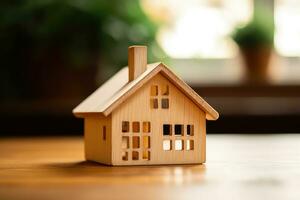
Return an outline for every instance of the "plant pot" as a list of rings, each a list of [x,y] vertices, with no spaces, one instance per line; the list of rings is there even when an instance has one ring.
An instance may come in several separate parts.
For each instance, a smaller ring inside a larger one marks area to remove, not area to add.
[[[242,47],[241,50],[242,55],[246,69],[246,79],[248,83],[253,84],[267,84],[268,82],[268,68],[271,55],[272,51],[272,47],[265,47],[260,46],[256,47],[250,47],[252,48],[246,47]]]

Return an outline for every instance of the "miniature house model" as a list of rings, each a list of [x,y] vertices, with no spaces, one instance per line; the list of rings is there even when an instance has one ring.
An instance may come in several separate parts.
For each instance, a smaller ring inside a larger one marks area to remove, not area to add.
[[[128,66],[122,69],[87,98],[73,110],[74,116],[84,118],[84,132],[85,154],[86,159],[88,160],[110,165],[142,165],[173,164],[204,163],[206,158],[206,120],[216,120],[219,116],[217,112],[181,79],[162,63],[147,64],[147,47],[143,46],[130,46],[128,54]]]

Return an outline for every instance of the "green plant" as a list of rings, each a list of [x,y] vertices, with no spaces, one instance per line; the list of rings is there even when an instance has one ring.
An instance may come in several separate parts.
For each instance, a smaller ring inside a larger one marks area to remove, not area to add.
[[[237,27],[234,31],[232,35],[233,40],[242,48],[254,48],[258,46],[267,46],[272,47],[273,45],[274,33],[274,25],[271,14],[264,10],[263,11],[261,7],[257,7],[254,14],[253,20],[243,27]]]
[[[34,75],[39,72],[45,74],[47,79],[53,80],[57,78],[55,73],[59,74],[63,71],[67,71],[66,75],[71,76],[75,73],[99,66],[104,77],[109,77],[121,67],[127,65],[127,46],[135,44],[146,44],[149,48],[149,61],[154,60],[153,49],[159,49],[155,53],[159,52],[160,49],[155,40],[155,36],[158,25],[149,20],[141,8],[139,0],[90,0],[86,1],[78,0],[47,0],[45,1],[33,0],[24,1],[20,0],[3,0],[0,4],[0,41],[1,45],[0,50],[0,88],[1,92],[0,97],[4,98],[13,97],[21,97],[30,96],[31,91],[33,93],[31,85],[38,85],[36,78],[42,75]],[[51,70],[54,71],[51,77]],[[87,80],[91,82],[95,80]]]

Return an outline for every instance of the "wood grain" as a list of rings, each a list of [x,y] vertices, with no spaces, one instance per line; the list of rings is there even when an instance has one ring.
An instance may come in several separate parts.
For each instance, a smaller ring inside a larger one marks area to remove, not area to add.
[[[209,120],[214,120],[218,119],[219,115],[217,111],[213,108],[201,97],[188,85],[174,73],[163,63],[153,63],[147,65],[147,70],[135,79],[127,83],[126,80],[128,80],[128,69],[127,67],[119,71],[116,75],[111,78],[93,93],[82,102],[75,108],[73,110],[73,114],[78,117],[84,117],[91,114],[101,113],[107,116],[115,109],[121,104],[125,101],[151,79],[159,73],[163,75],[175,86],[184,94],[189,98],[201,109],[206,112],[206,118]]]
[[[95,116],[91,115],[86,117],[84,120],[84,137],[85,145],[84,143],[85,152],[85,156],[86,160],[95,161],[105,164],[111,165],[112,163],[112,143],[113,141],[111,135],[112,137],[111,115],[110,115],[106,117],[101,115],[97,115]],[[106,128],[106,140],[103,140],[102,136],[103,132],[103,127],[105,126]]]
[[[291,135],[207,135],[207,163],[203,165],[142,166],[124,167],[109,167],[94,163],[84,161],[83,139],[74,137],[66,138],[1,138],[0,143],[0,199],[103,199],[247,199],[300,199],[300,135],[295,134]]]
[[[135,79],[145,71],[146,71],[147,65],[147,46],[130,46],[128,49],[128,57],[129,77],[129,81],[131,81]]]
[[[147,82],[133,95],[112,112],[112,165],[145,165],[149,164],[153,165],[168,164],[180,164],[205,163],[206,114],[200,109],[188,98],[182,93],[166,78],[162,74],[158,74]],[[139,151],[140,156],[143,152],[143,148],[133,149],[131,143],[129,149],[121,149],[122,143],[122,136],[129,136],[131,141],[132,136],[140,137],[148,135],[151,139],[151,148],[149,149],[151,156],[150,160],[141,159],[135,160],[131,158],[132,151]],[[151,125],[151,133],[146,133],[141,132],[135,133],[131,131],[127,133],[122,133],[122,121],[132,122],[137,121],[141,124],[146,121],[149,121]],[[183,125],[182,129],[185,136],[176,136],[173,129],[171,136],[163,136],[163,124],[169,124],[174,128],[174,124]],[[182,150],[175,150],[175,140],[183,140],[184,146],[188,140],[193,140],[195,143],[195,149],[189,151],[184,148]],[[163,140],[172,140],[172,150],[168,151],[163,150]],[[187,136],[186,131],[187,124],[193,125],[195,131],[194,136]],[[169,109],[163,109],[161,106],[161,102],[162,98],[169,98]],[[151,86],[156,86],[159,91],[157,95],[151,97]],[[161,91],[164,85],[169,87],[169,95],[162,95]],[[151,105],[151,99],[158,99],[158,108],[154,109]],[[129,152],[129,159],[126,161],[122,161],[122,152]],[[98,130],[94,135],[99,135]]]

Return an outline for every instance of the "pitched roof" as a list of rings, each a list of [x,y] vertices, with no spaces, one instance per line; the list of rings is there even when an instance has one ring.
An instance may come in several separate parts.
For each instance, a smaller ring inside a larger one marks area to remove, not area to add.
[[[145,83],[157,74],[160,73],[164,76],[170,81],[182,92],[196,104],[200,108],[205,111],[206,115],[206,119],[210,120],[214,120],[218,119],[219,115],[212,107],[181,79],[177,76],[167,67],[162,63],[153,63],[147,65],[147,70],[138,77],[132,81],[128,83],[128,66],[122,69],[100,87],[93,93],[77,106],[73,111],[74,114],[79,117],[83,117],[87,114],[94,113],[101,113],[106,116],[108,115],[123,102],[138,90]]]

